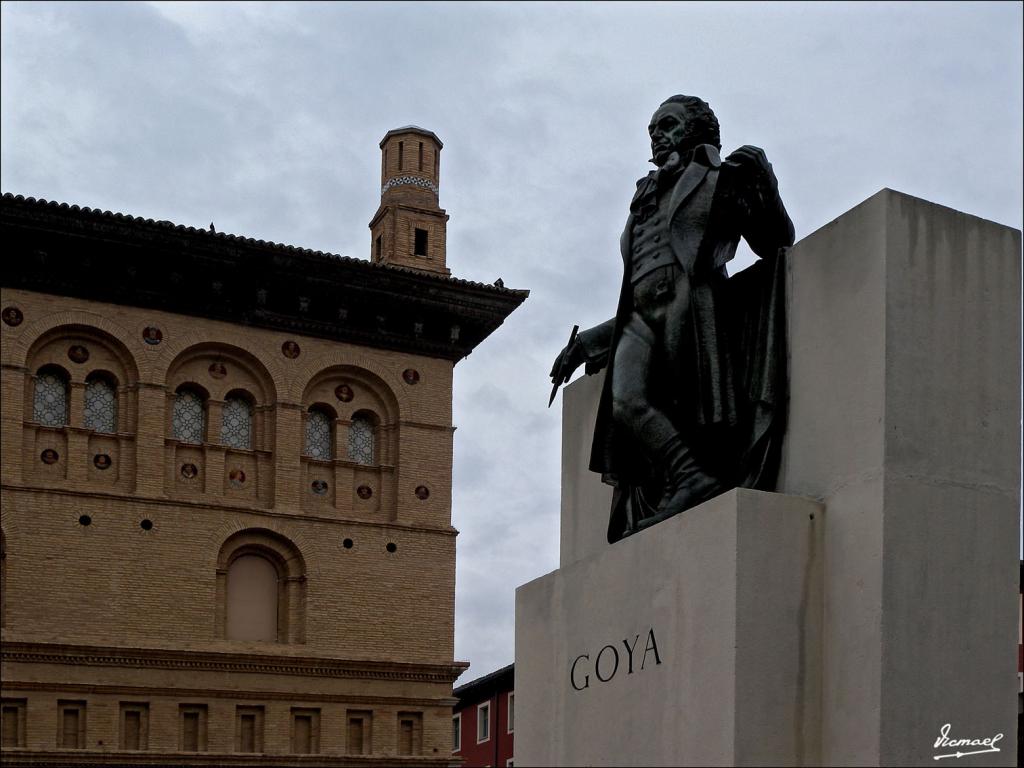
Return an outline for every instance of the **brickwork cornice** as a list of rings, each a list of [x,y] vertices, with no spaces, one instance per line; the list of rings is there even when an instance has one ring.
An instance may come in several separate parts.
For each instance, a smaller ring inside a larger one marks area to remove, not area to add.
[[[469,665],[463,661],[449,664],[422,664],[376,661],[346,660],[312,656],[298,657],[275,655],[186,651],[152,648],[127,648],[16,642],[4,642],[0,656],[5,663],[64,664],[79,666],[123,667],[138,669],[161,669],[268,674],[451,684]]]

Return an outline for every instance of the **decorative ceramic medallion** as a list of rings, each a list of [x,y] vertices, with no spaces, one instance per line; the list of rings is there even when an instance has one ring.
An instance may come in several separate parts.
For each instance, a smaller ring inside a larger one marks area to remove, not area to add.
[[[347,384],[340,384],[335,389],[335,394],[338,400],[342,402],[351,402],[354,398],[354,392],[351,386]]]
[[[311,486],[312,492],[317,495],[325,495],[329,487],[326,481],[317,479],[317,480],[312,481]]]
[[[373,491],[371,487],[367,485],[360,485],[357,489],[357,494],[360,498],[365,500],[371,498],[373,494]]]
[[[85,363],[89,358],[90,354],[87,348],[82,345],[72,345],[68,351],[68,358],[73,362],[80,364]]]
[[[142,337],[146,344],[153,345],[157,345],[161,343],[163,335],[161,329],[155,326],[148,326],[143,329]]]
[[[295,359],[301,354],[301,350],[298,344],[295,341],[289,340],[282,344],[282,352],[285,357],[291,359]]]
[[[221,379],[226,378],[227,372],[226,366],[221,362],[218,361],[211,364],[208,369],[209,375],[215,379]]]
[[[239,468],[235,468],[230,471],[229,476],[229,481],[233,487],[240,488],[244,486],[246,479],[245,472]]]
[[[49,465],[53,465],[59,461],[59,455],[57,451],[53,449],[46,449],[40,454],[40,458],[43,463]]]
[[[187,480],[191,480],[197,477],[198,473],[198,469],[194,463],[186,463],[181,466],[180,473],[183,478]]]
[[[418,371],[410,368],[403,371],[402,375],[405,382],[410,385],[414,385],[418,383],[420,379],[420,375]]]
[[[21,324],[24,318],[21,310],[14,306],[9,306],[4,308],[0,314],[3,320],[3,322],[10,326],[15,327]]]
[[[421,485],[416,487],[415,492],[416,497],[421,500],[425,500],[429,497],[430,493],[429,489],[425,485]]]
[[[107,454],[101,453],[95,455],[93,461],[94,466],[98,469],[103,470],[109,469],[112,465],[112,458]]]

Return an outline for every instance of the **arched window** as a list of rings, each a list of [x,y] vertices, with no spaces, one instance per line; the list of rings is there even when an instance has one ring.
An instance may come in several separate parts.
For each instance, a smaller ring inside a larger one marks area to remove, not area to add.
[[[357,414],[353,417],[348,434],[348,458],[356,463],[369,465],[374,463],[374,422],[367,414]]]
[[[116,433],[117,392],[112,383],[103,376],[94,376],[87,380],[84,397],[84,428],[106,433]]]
[[[332,417],[319,408],[311,408],[307,415],[306,425],[305,454],[312,459],[329,460],[333,457],[332,444]]]
[[[251,640],[277,642],[278,638],[279,576],[277,568],[270,560],[257,554],[243,554],[233,560],[228,569],[227,579],[226,630],[227,639],[238,640]]]
[[[33,404],[33,420],[41,425],[57,427],[64,426],[68,423],[68,381],[66,375],[56,369],[40,370],[35,381]]]
[[[205,434],[205,405],[204,398],[198,393],[190,389],[181,389],[176,394],[173,407],[172,418],[173,434],[175,438],[183,442],[198,444],[203,442]]]
[[[305,643],[306,568],[304,559],[294,543],[277,533],[264,529],[248,529],[234,533],[223,543],[217,558],[216,581],[216,625],[218,638],[234,640],[251,640],[287,643]]]
[[[221,443],[229,447],[248,450],[252,445],[252,406],[248,400],[238,395],[231,395],[225,401],[222,412]]]

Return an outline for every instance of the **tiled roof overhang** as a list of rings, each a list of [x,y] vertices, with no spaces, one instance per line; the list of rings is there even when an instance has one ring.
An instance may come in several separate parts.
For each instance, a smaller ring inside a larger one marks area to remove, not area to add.
[[[0,272],[0,286],[159,310],[458,361],[491,334],[530,295],[528,290],[509,289],[275,243],[55,202],[4,194],[0,206],[0,222],[7,265]]]

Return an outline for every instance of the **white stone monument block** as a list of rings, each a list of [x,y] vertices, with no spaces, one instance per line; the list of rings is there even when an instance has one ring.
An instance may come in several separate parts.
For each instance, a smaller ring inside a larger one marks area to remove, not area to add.
[[[517,765],[784,764],[869,765],[1014,765],[1016,754],[1017,604],[1021,439],[1021,233],[1016,230],[885,189],[796,244],[789,255],[787,299],[791,409],[777,493],[731,492],[609,547],[605,538],[611,493],[587,467],[601,377],[579,380],[564,392],[561,569],[522,587],[517,594]],[[663,663],[641,669],[628,674],[629,644],[653,630]],[[942,732],[954,739],[994,740],[998,750],[945,758],[971,748],[942,746]],[[580,692],[571,687],[572,662],[588,654],[590,685]],[[620,668],[605,682],[613,658],[609,646],[619,655]]]

